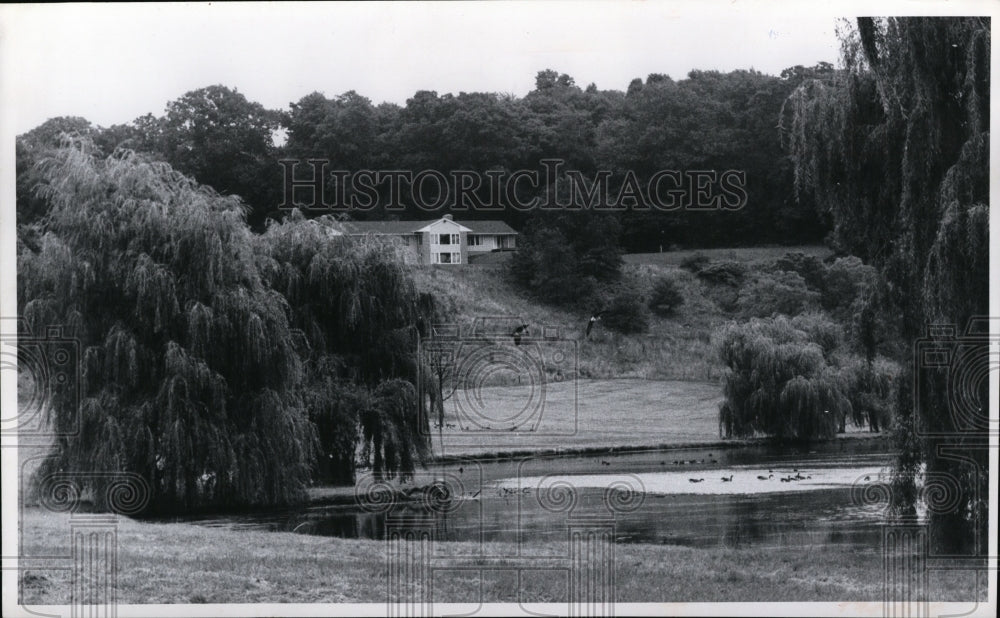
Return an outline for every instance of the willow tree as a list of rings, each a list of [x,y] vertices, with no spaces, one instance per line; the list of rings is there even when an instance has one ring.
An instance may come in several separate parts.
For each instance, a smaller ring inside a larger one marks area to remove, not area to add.
[[[990,19],[986,18],[860,18],[841,32],[843,68],[832,80],[806,82],[788,99],[783,115],[784,136],[796,163],[796,185],[832,214],[838,238],[849,251],[878,266],[891,292],[888,317],[897,321],[904,343],[903,373],[897,398],[899,455],[895,496],[899,507],[914,503],[917,491],[915,477],[924,463],[928,477],[949,478],[959,487],[953,509],[930,509],[934,542],[952,547],[978,533],[979,551],[985,551],[987,518],[986,380],[965,386],[981,406],[976,426],[960,426],[948,394],[948,379],[935,373],[930,375],[913,355],[914,344],[927,335],[928,324],[952,324],[960,337],[971,319],[988,311],[988,248]]]
[[[429,450],[428,405],[441,405],[429,371],[419,371],[417,349],[418,323],[433,318],[392,245],[375,239],[355,239],[342,234],[336,222],[327,217],[308,220],[296,211],[280,223],[272,223],[255,244],[266,282],[287,299],[293,326],[303,334],[301,350],[305,363],[303,394],[312,419],[319,429],[321,474],[330,480],[353,481],[356,448],[361,444],[362,459],[370,462],[376,475],[411,474],[417,461],[424,459]],[[431,395],[429,402],[419,394]]]
[[[822,316],[811,314],[790,319],[784,316],[766,319],[754,318],[742,324],[731,323],[722,329],[718,341],[718,351],[726,369],[723,376],[724,401],[720,408],[720,432],[726,437],[751,437],[760,435],[785,439],[804,440],[834,437],[843,418],[852,413],[842,374],[831,358],[843,337],[837,326]]]
[[[39,251],[22,250],[18,262],[18,288],[24,315],[35,333],[57,323],[80,344],[82,369],[79,400],[70,394],[52,398],[51,427],[62,434],[78,428],[78,435],[59,439],[41,472],[130,472],[142,475],[152,488],[152,512],[289,503],[302,498],[309,479],[315,435],[298,392],[303,370],[294,346],[284,300],[263,282],[240,202],[200,186],[164,164],[150,162],[126,150],[105,158],[96,157],[89,141],[67,141],[39,166],[39,193],[49,204]],[[99,502],[104,493],[102,476],[82,474],[80,491],[91,491]]]

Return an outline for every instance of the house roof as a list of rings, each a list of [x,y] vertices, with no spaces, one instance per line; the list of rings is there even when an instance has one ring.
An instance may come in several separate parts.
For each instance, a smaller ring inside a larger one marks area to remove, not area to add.
[[[395,235],[415,233],[419,230],[442,219],[435,219],[431,220],[391,221],[356,221],[342,222],[348,234],[365,234],[369,233]],[[507,223],[497,220],[485,220],[483,221],[453,221],[457,224],[470,229],[472,233],[481,234],[517,234]]]
[[[395,235],[402,234],[413,233],[428,223],[428,221],[349,221],[343,223],[348,232],[354,234],[365,234],[369,233],[380,234],[390,234]]]
[[[498,220],[489,220],[467,221],[455,221],[459,224],[469,228],[475,233],[480,234],[518,234],[515,230],[509,226],[506,222]]]

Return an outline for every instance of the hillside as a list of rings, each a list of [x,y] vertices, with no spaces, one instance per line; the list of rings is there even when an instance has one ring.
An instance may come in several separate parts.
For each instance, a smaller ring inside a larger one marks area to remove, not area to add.
[[[508,280],[503,268],[484,268],[412,267],[412,273],[420,291],[433,293],[449,320],[469,328],[476,317],[506,316],[519,319],[535,327],[558,326],[562,337],[578,342],[579,379],[629,378],[713,381],[720,378],[722,367],[711,344],[712,332],[736,315],[719,304],[719,292],[677,264],[695,252],[681,251],[660,254],[640,254],[625,257],[621,285],[637,289],[647,296],[656,278],[668,273],[675,276],[681,287],[685,300],[672,317],[666,318],[651,315],[649,333],[622,336],[598,324],[589,339],[584,336],[590,313],[567,310],[538,302]],[[759,267],[789,251],[798,251],[814,255],[829,254],[823,247],[714,249],[709,257],[744,263],[750,268]]]

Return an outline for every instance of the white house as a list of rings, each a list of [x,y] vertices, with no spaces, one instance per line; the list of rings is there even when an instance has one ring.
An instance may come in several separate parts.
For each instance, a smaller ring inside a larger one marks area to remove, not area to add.
[[[504,222],[495,220],[477,221],[456,221],[450,214],[436,220],[410,221],[353,221],[344,223],[345,233],[354,236],[374,235],[397,237],[404,246],[410,248],[408,260],[420,264],[467,264],[479,255],[500,251],[510,251],[515,249],[517,232]]]

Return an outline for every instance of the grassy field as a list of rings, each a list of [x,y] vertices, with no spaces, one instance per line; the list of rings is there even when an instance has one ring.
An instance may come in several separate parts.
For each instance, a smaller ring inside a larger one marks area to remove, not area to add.
[[[380,541],[348,540],[283,532],[237,531],[184,524],[148,523],[122,518],[117,529],[117,595],[119,603],[291,603],[386,602],[386,544]],[[880,601],[882,593],[882,559],[878,549],[848,549],[827,546],[820,551],[761,549],[693,549],[673,546],[617,545],[613,556],[618,602],[824,601],[837,602]],[[456,569],[436,571],[433,582],[434,602],[565,602],[568,596],[566,576],[541,576],[545,571],[527,570],[519,586],[517,568],[530,569],[531,559],[518,565],[508,559],[495,561],[509,569],[471,571],[466,568],[478,556],[512,556],[519,548],[508,544],[451,543],[435,547],[436,565]],[[28,508],[22,522],[22,556],[68,556],[63,562],[50,560],[43,564],[68,563],[70,516]],[[21,602],[28,605],[68,603],[71,592],[70,570],[40,569],[21,572]],[[969,600],[976,597],[976,577],[964,571],[930,571],[930,593],[935,600]],[[567,555],[564,543],[523,547],[521,553],[540,559]]]
[[[573,449],[674,445],[714,441],[719,439],[717,416],[722,394],[717,383],[684,381],[654,381],[625,379],[565,381],[545,385],[543,406],[528,407],[534,391],[536,402],[541,400],[540,388],[531,386],[484,387],[478,394],[458,392],[446,401],[446,424],[440,437],[437,431],[432,432],[437,455],[482,454],[514,450],[541,452]],[[501,424],[500,417],[523,408],[527,411],[520,417]],[[445,444],[443,451],[440,447],[442,436]]]
[[[483,388],[478,394],[458,392],[445,402],[445,427],[431,429],[431,441],[435,457],[469,456],[486,457],[531,453],[536,455],[629,450],[639,448],[659,448],[719,444],[735,445],[746,442],[730,439],[723,441],[719,434],[718,409],[723,397],[719,384],[710,382],[623,379],[566,381],[545,385],[544,405],[534,408],[527,406],[533,387],[504,386]],[[879,436],[848,421],[844,437]],[[523,407],[526,411],[518,418],[505,424],[491,420]]]

